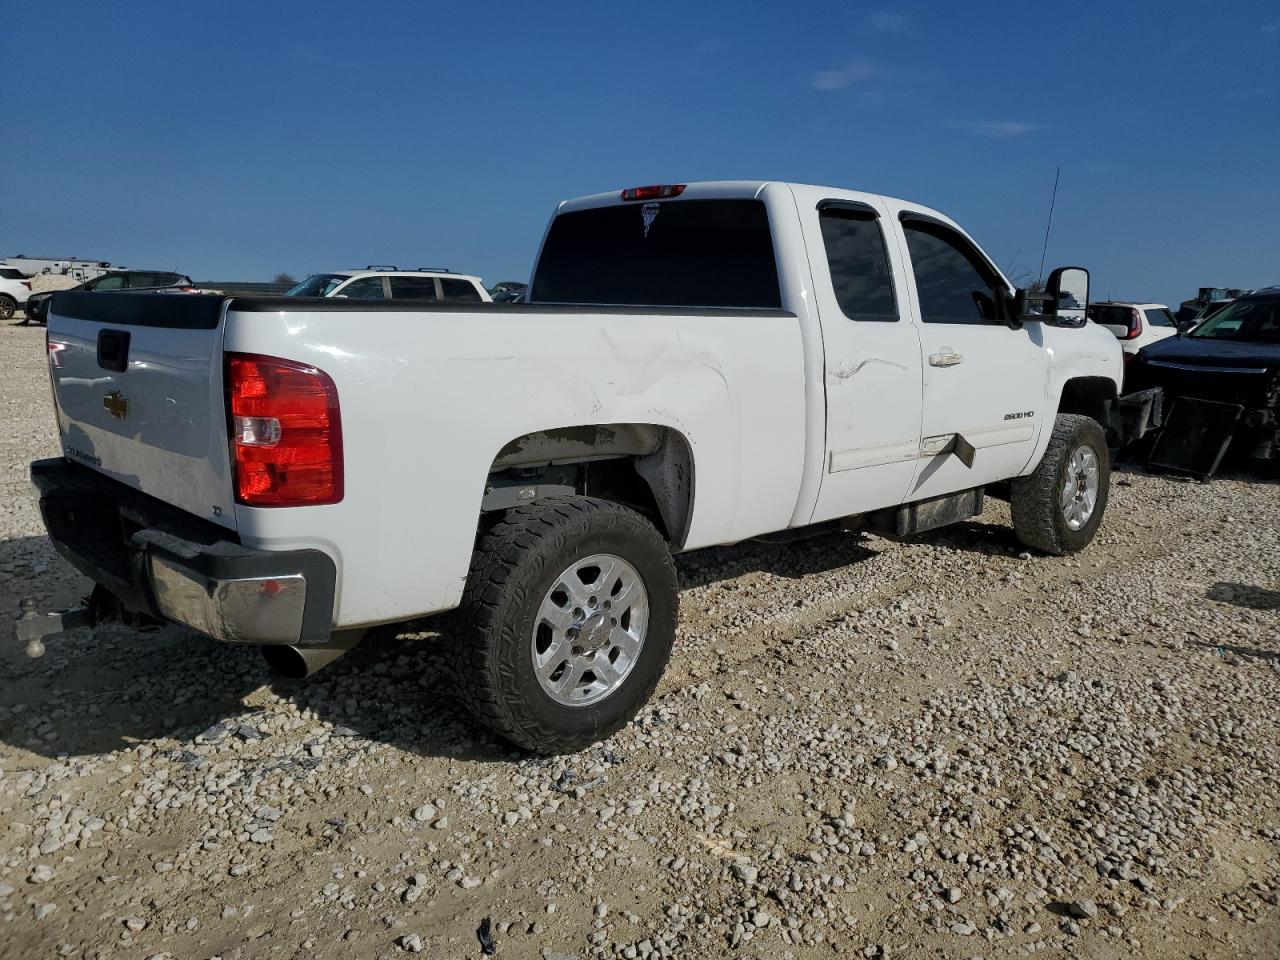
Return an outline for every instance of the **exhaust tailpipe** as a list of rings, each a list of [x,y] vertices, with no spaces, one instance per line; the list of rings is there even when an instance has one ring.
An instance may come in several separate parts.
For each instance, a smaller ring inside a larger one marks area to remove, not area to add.
[[[260,648],[264,658],[272,672],[281,677],[298,680],[308,677],[346,653],[359,643],[365,634],[363,630],[335,631],[325,643],[304,646],[286,645],[264,645]]]

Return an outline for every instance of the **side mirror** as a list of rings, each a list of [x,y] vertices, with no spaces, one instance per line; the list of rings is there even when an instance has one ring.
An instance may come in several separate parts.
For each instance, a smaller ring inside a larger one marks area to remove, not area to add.
[[[1054,270],[1050,275],[1047,286],[1047,292],[1050,298],[1046,311],[1051,312],[1055,325],[1067,327],[1081,327],[1085,324],[1089,298],[1089,274],[1086,269],[1078,267],[1061,267]]]

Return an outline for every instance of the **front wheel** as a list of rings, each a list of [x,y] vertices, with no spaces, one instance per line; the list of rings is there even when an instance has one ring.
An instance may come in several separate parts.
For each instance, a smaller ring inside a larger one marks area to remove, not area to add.
[[[1091,542],[1102,520],[1108,500],[1110,481],[1110,461],[1106,437],[1100,425],[1089,416],[1060,414],[1056,419],[1048,448],[1033,474],[1011,480],[1011,511],[1016,534],[1024,544],[1055,556],[1080,551]]]
[[[17,305],[16,300],[11,296],[0,294],[0,320],[7,320],[13,318]]]
[[[572,753],[611,735],[627,723],[653,693],[668,660],[674,638],[678,599],[675,570],[668,546],[653,525],[635,511],[612,502],[583,497],[553,497],[513,509],[481,539],[473,561],[458,619],[459,634],[455,639],[455,670],[460,696],[479,719],[508,740],[538,753]]]

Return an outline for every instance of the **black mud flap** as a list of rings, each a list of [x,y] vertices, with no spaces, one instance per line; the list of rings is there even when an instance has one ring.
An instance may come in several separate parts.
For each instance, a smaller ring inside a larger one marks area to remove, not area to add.
[[[1162,427],[1164,422],[1164,392],[1159,386],[1120,396],[1110,411],[1110,426],[1118,446],[1122,447],[1140,439],[1149,433]]]

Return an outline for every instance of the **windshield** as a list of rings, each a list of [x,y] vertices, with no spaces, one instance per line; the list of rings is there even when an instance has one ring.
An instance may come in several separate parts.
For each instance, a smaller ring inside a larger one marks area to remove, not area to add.
[[[1232,300],[1213,302],[1203,308],[1193,317],[1193,322],[1198,323],[1216,314],[1235,301]]]
[[[1235,301],[1202,323],[1191,332],[1190,336],[1199,338],[1232,340],[1273,344],[1280,344],[1280,297],[1244,298]]]
[[[348,279],[347,275],[328,273],[324,274],[312,274],[286,292],[285,296],[298,297],[325,297],[336,288],[339,284]]]

